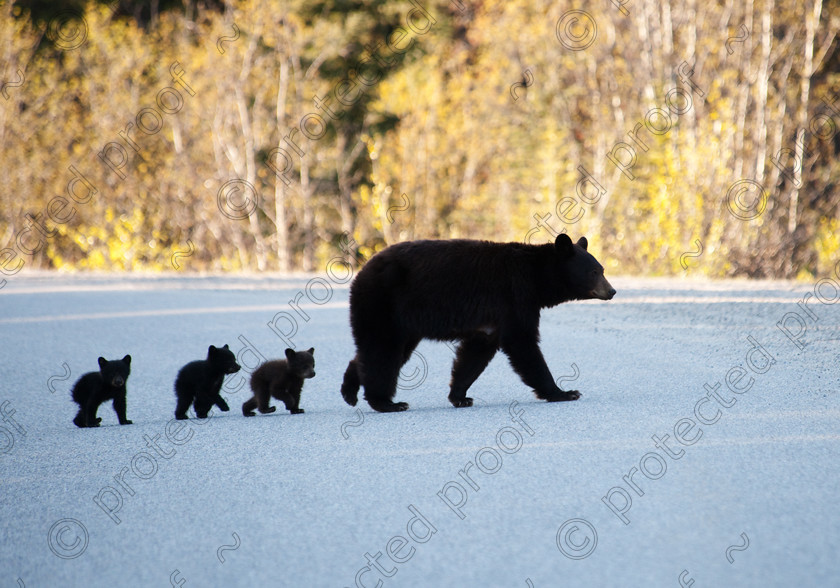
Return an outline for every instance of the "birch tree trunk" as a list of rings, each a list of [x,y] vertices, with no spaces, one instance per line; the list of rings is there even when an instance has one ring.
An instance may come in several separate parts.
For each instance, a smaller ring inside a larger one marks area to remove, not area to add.
[[[247,82],[252,66],[257,43],[257,36],[251,36],[243,61],[238,83],[234,86],[234,94],[238,112],[244,147],[245,178],[249,185],[254,187],[256,193],[251,196],[259,201],[259,190],[257,182],[257,170],[254,133],[250,113],[243,89]],[[265,242],[260,229],[258,215],[259,205],[249,208],[248,220],[249,227],[255,242],[255,251],[258,270],[265,271],[267,263]]]
[[[794,178],[789,200],[788,221],[787,229],[791,244],[791,250],[795,247],[793,235],[797,227],[799,192],[801,186],[803,169],[805,165],[804,158],[804,136],[807,123],[807,109],[810,91],[811,77],[813,72],[814,41],[816,24],[820,19],[822,0],[815,0],[813,10],[806,12],[805,29],[804,61],[800,81],[800,100],[796,116],[796,122],[795,161],[801,163],[794,168]],[[788,256],[786,262],[786,274],[792,271],[792,256]]]
[[[278,270],[285,273],[290,271],[291,267],[289,251],[288,223],[286,210],[287,202],[286,193],[287,188],[283,179],[275,174],[274,213],[275,235],[275,249],[278,261]],[[284,148],[282,137],[286,119],[286,104],[289,80],[289,66],[288,61],[284,55],[281,59],[276,102],[276,120],[278,131],[278,149]],[[286,166],[285,161],[278,150],[276,157],[275,164],[277,170],[284,170]]]

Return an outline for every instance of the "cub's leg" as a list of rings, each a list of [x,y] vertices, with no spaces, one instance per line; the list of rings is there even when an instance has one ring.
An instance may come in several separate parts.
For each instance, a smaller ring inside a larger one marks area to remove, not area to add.
[[[113,407],[118,417],[120,425],[127,425],[134,423],[126,418],[126,399],[125,395],[117,395],[113,401]]]
[[[178,394],[177,403],[175,411],[175,419],[182,420],[188,419],[187,412],[193,401],[192,397],[182,390]]]
[[[257,409],[258,403],[256,397],[253,397],[243,403],[242,407],[242,411],[244,416],[249,417],[255,416],[254,409]]]
[[[230,410],[228,405],[219,392],[216,396],[214,403],[221,411],[226,412]]]
[[[292,381],[285,390],[279,385],[272,386],[272,396],[277,399],[283,401],[287,409],[292,414],[303,414],[305,411],[299,407],[301,393],[303,382]]]
[[[270,406],[271,392],[270,392],[272,384],[263,381],[259,387],[254,392],[259,412],[263,414],[270,414],[276,412],[276,407]]]

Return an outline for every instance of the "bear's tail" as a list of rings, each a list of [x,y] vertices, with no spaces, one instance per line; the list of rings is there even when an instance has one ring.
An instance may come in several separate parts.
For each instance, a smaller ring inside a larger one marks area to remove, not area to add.
[[[341,388],[341,393],[345,401],[351,406],[356,406],[358,399],[358,391],[361,384],[357,360],[355,357],[349,363],[344,375],[343,382]]]

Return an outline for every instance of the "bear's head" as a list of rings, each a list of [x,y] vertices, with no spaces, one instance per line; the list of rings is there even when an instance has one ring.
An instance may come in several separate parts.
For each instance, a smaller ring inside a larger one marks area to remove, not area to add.
[[[285,352],[290,372],[303,379],[312,378],[316,375],[314,368],[315,363],[314,356],[314,347],[305,351],[295,352],[292,348],[287,348]]]
[[[570,297],[579,300],[592,299],[611,300],[616,292],[604,275],[604,267],[587,251],[588,243],[586,237],[581,237],[577,243],[573,243],[567,234],[562,233],[557,236],[554,246],[555,251],[561,270],[555,274],[564,282],[563,287],[567,290]]]
[[[208,350],[208,355],[207,359],[214,369],[226,374],[232,374],[239,371],[240,367],[236,362],[235,355],[229,350],[229,346],[226,344],[220,348],[211,345]]]
[[[127,355],[120,360],[113,360],[109,361],[102,357],[98,357],[98,361],[101,375],[106,385],[116,388],[122,387],[125,384],[130,373],[130,368],[131,356]]]

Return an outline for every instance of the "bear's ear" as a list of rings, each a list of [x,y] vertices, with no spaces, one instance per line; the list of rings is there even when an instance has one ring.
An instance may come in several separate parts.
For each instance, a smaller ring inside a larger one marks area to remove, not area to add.
[[[208,355],[216,352],[217,350],[217,349],[214,345],[210,345],[208,349]]]
[[[577,245],[581,247],[582,249],[587,250],[588,244],[588,242],[586,238],[582,236],[577,243]]]
[[[560,256],[564,258],[569,257],[574,254],[574,250],[572,242],[569,236],[565,233],[560,233],[557,237],[555,241],[555,249]]]
[[[227,349],[225,350],[229,349],[229,345],[227,344],[226,343],[223,347],[223,349]]]
[[[294,359],[295,355],[295,351],[291,348],[287,348],[286,350],[285,348],[285,354],[286,358],[290,361]]]
[[[314,355],[314,347],[308,350],[308,352],[310,355]]]
[[[130,365],[131,361],[131,356],[129,355],[125,355],[122,361],[128,365]]]
[[[99,357],[98,360],[98,362],[100,369],[104,369],[108,362],[104,357]]]

